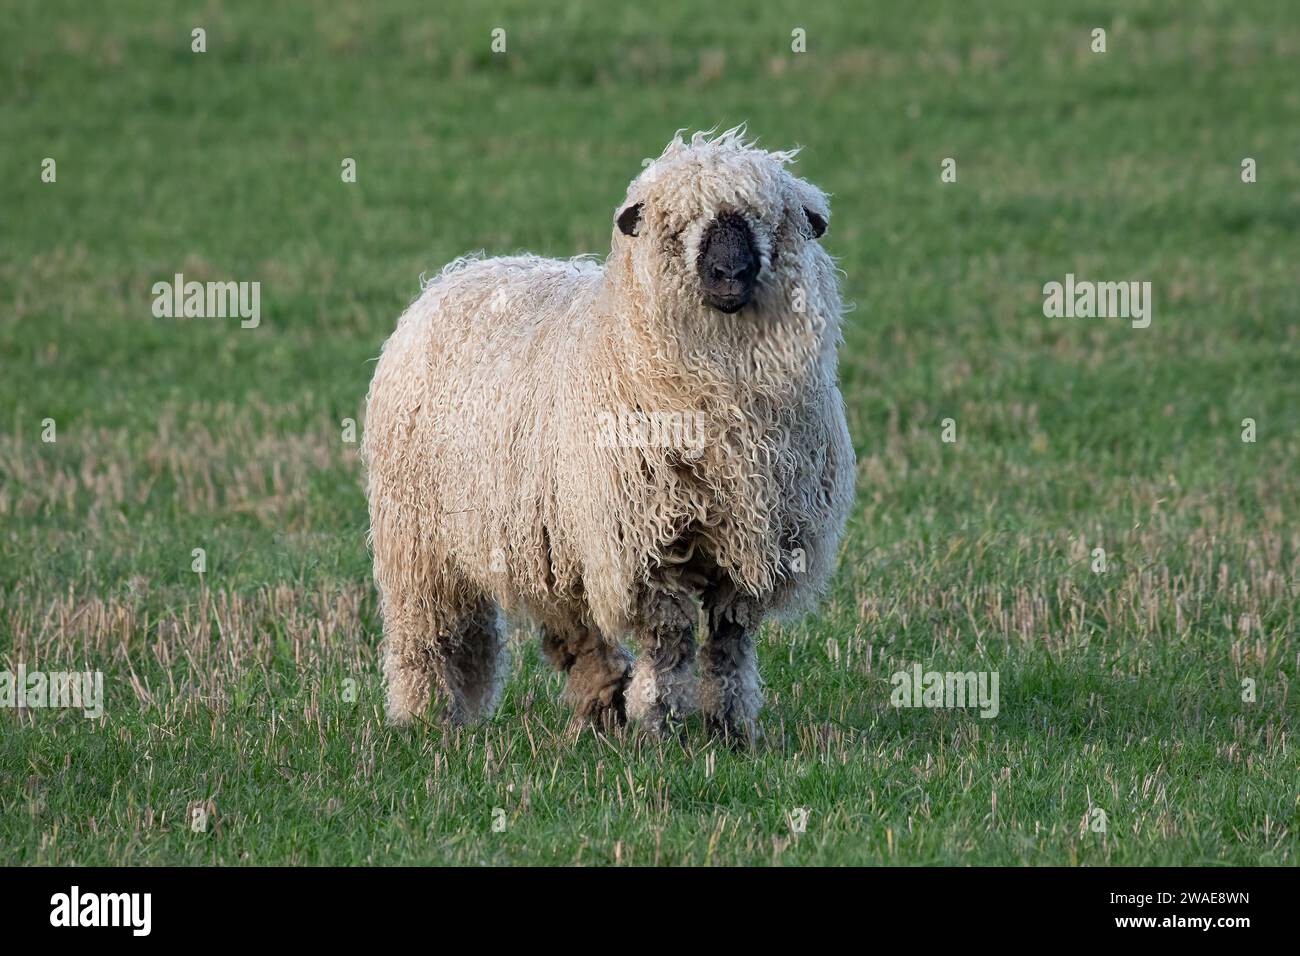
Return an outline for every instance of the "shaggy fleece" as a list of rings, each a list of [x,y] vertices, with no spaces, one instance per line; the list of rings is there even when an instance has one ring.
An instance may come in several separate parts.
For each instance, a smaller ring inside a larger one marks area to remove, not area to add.
[[[653,722],[684,714],[703,701],[724,728],[751,731],[762,699],[752,636],[766,614],[803,611],[814,603],[830,574],[852,497],[855,464],[835,374],[842,308],[833,261],[815,238],[831,217],[826,195],[788,170],[795,153],[760,150],[739,129],[675,139],[631,185],[614,218],[636,221],[632,235],[614,227],[608,259],[458,258],[427,283],[383,348],[369,391],[364,438],[375,574],[383,610],[390,717],[403,723],[425,707],[432,686],[441,683],[454,720],[492,713],[506,672],[498,609],[538,620],[550,660],[570,673],[569,695],[581,712],[625,711]],[[752,303],[732,316],[703,304],[695,265],[705,230],[722,214],[744,216],[762,265]],[[702,424],[699,441],[659,441],[642,430],[610,426],[656,415]],[[693,640],[702,602],[711,632],[696,675]],[[643,664],[621,648],[627,638],[639,642]]]

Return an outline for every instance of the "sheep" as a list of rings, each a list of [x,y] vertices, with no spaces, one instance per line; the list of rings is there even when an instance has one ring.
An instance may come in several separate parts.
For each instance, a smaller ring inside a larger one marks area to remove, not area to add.
[[[451,722],[469,723],[494,713],[508,669],[502,614],[528,617],[539,625],[543,655],[566,676],[565,693],[578,721],[614,725],[630,719],[650,734],[680,733],[685,716],[699,710],[711,731],[736,740],[756,740],[763,695],[754,637],[765,618],[807,612],[825,590],[853,498],[856,465],[836,376],[842,307],[833,260],[818,242],[830,219],[827,196],[787,170],[798,151],[763,151],[738,128],[675,138],[631,184],[615,215],[608,258],[464,257],[447,265],[407,309],[381,351],[367,398],[363,444],[374,566],[383,620],[388,718],[399,726],[424,712],[436,684]],[[697,624],[707,636],[697,655]]]

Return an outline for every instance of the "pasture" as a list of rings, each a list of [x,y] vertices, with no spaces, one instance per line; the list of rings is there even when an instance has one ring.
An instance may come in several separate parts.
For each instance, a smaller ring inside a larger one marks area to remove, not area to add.
[[[409,3],[17,3],[8,4],[0,50],[0,670],[102,671],[104,717],[42,708],[0,709],[0,864],[1295,864],[1300,861],[1300,640],[1300,338],[1296,286],[1300,246],[1300,20],[1289,2],[979,3],[768,4],[748,12],[671,0],[625,9],[595,2]],[[839,260],[850,302],[840,374],[859,465],[857,501],[832,589],[816,615],[764,629],[758,654],[768,693],[764,744],[751,753],[727,750],[691,723],[684,747],[569,728],[559,682],[522,624],[501,712],[483,727],[386,727],[358,445],[362,401],[380,346],[425,275],[466,251],[603,254],[625,185],[676,131],[741,123],[767,147],[805,146],[796,170],[834,195],[826,246]],[[180,273],[188,280],[260,282],[260,322],[156,317],[152,288]],[[1067,278],[1151,282],[1151,320],[1045,317],[1043,286]],[[999,710],[892,707],[892,674],[922,670],[998,673]]]

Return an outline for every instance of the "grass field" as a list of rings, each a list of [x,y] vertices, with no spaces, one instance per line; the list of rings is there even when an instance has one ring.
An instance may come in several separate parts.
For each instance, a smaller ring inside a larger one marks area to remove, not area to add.
[[[1260,2],[773,4],[748,12],[675,0],[622,11],[603,3],[392,3],[7,3],[0,55],[0,669],[102,670],[106,717],[54,710],[0,710],[0,863],[1300,864],[1300,524],[1300,324],[1296,301],[1300,240],[1300,16],[1287,0]],[[625,185],[677,130],[742,122],[768,146],[805,145],[798,170],[835,196],[827,247],[840,259],[850,300],[841,378],[859,464],[858,498],[832,592],[817,615],[763,631],[766,743],[752,754],[721,748],[692,723],[685,747],[568,730],[559,683],[522,630],[502,711],[485,727],[397,732],[385,726],[357,444],[345,442],[343,419],[356,419],[380,345],[426,273],[466,250],[603,253]],[[155,319],[150,286],[180,271],[190,280],[260,280],[262,321]],[[892,708],[890,674],[912,667],[1000,674],[1001,713]],[[1152,282],[1153,321],[1044,318],[1042,285],[1066,277]],[[1107,28],[1107,52],[1090,51],[1092,28]],[[191,52],[193,27],[207,29],[207,53]],[[1258,182],[1242,183],[1243,158],[1256,159]],[[489,49],[495,27],[508,31],[504,55]],[[793,29],[806,29],[807,53],[791,52]],[[940,182],[946,157],[957,160],[957,182]]]

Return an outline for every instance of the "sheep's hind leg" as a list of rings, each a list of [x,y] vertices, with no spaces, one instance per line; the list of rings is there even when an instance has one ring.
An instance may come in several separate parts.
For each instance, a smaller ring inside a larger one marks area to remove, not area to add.
[[[407,725],[427,707],[435,671],[432,647],[422,642],[410,642],[394,637],[391,630],[385,642],[383,666],[387,689],[387,715],[390,722],[400,726]]]
[[[628,717],[638,721],[650,734],[661,735],[680,728],[687,714],[696,709],[698,682],[694,667],[696,622],[698,617],[695,603],[681,592],[655,591],[648,595],[642,606],[640,642],[641,652],[634,667],[633,676],[628,692]]]
[[[715,593],[704,600],[708,619],[708,639],[700,651],[701,688],[700,706],[709,730],[733,744],[753,742],[758,736],[757,718],[763,703],[762,683],[759,674],[754,636],[760,622],[760,615],[749,601],[735,599],[734,592]]]
[[[508,674],[508,652],[504,633],[495,603],[483,597],[474,603],[455,621],[437,635],[433,652],[434,667],[448,698],[448,716],[455,724],[465,724],[491,717],[495,711]]]
[[[483,598],[456,612],[436,615],[428,612],[423,602],[407,601],[403,606],[386,608],[384,666],[388,690],[387,712],[390,722],[403,726],[426,710],[434,684],[440,685],[446,698],[448,716],[453,722],[461,724],[492,715],[508,672],[506,647],[494,604]]]
[[[596,629],[580,625],[566,630],[545,625],[542,634],[542,652],[557,670],[567,675],[565,695],[573,707],[577,718],[605,726],[624,723],[626,717],[625,694],[633,662],[630,653],[620,645],[607,642]]]
[[[428,705],[432,686],[436,679],[436,665],[433,644],[427,639],[432,629],[432,621],[425,607],[393,588],[385,589],[381,584],[384,629],[383,668],[387,691],[387,717],[394,725],[406,725],[424,712]]]

